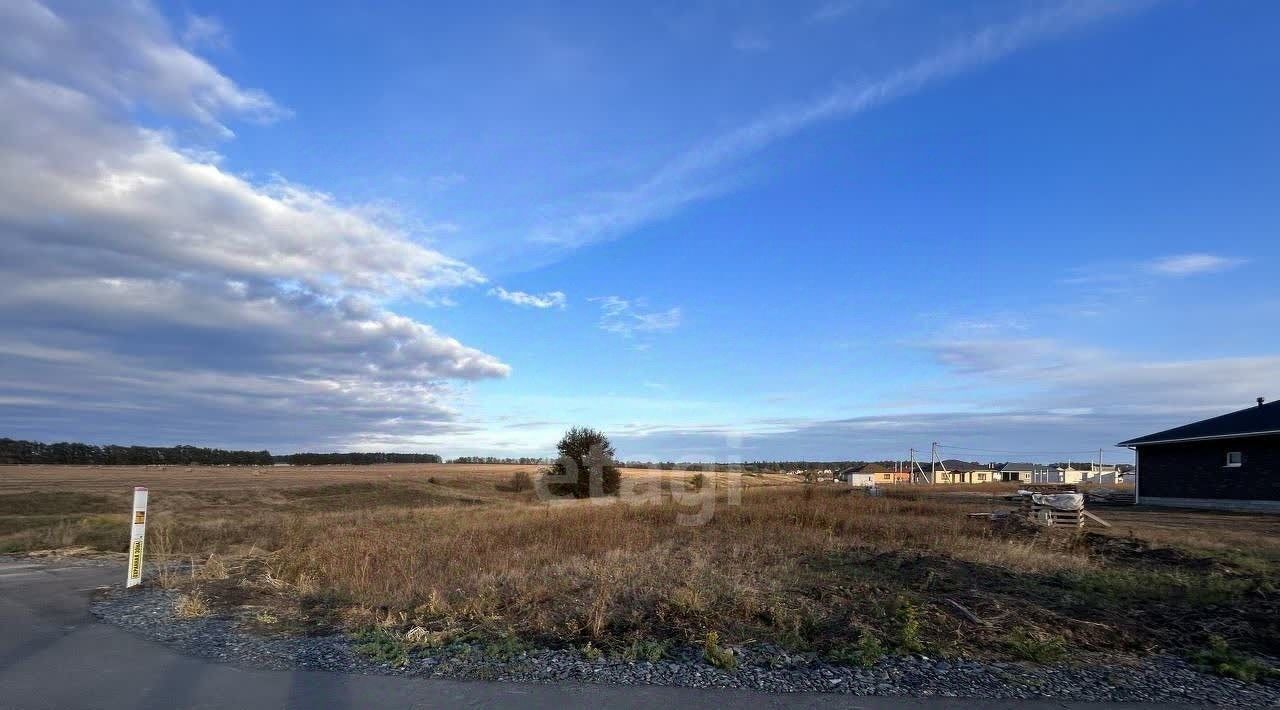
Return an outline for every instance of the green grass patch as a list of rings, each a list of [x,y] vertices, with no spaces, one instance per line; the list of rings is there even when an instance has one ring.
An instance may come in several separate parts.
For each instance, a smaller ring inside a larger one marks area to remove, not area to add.
[[[1214,635],[1209,638],[1208,646],[1193,654],[1191,658],[1192,662],[1202,670],[1247,682],[1256,682],[1263,679],[1280,677],[1280,669],[1271,667],[1254,658],[1245,655],[1232,648],[1223,637]]]
[[[1082,597],[1086,604],[1127,604],[1147,602],[1180,602],[1195,606],[1204,606],[1236,603],[1258,587],[1256,581],[1246,578],[1231,578],[1218,574],[1196,574],[1171,571],[1157,571],[1141,569],[1104,569],[1084,572],[1063,572],[1057,578],[1066,589]]]
[[[641,661],[656,662],[662,660],[668,652],[668,646],[667,642],[645,639],[633,641],[623,652],[623,659],[629,661]]]
[[[878,661],[886,655],[886,650],[880,640],[875,635],[863,631],[856,644],[836,647],[828,653],[828,658],[833,662],[844,665],[864,667],[874,666]]]
[[[380,627],[371,627],[355,632],[354,636],[358,643],[354,646],[357,652],[377,662],[387,664],[397,668],[402,667],[408,663],[408,650],[403,640],[399,635]]]

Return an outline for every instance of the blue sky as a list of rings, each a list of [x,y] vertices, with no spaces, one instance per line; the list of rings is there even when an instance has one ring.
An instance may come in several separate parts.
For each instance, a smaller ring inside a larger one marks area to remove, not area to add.
[[[22,40],[0,50],[6,175],[0,187],[0,234],[17,256],[0,267],[0,427],[26,438],[307,449],[390,449],[502,455],[547,454],[566,425],[590,424],[611,433],[623,459],[889,458],[940,440],[959,458],[1056,460],[1112,442],[1247,405],[1280,379],[1280,291],[1273,279],[1280,222],[1280,53],[1272,37],[1280,9],[1270,2],[906,2],[555,4],[386,5],[371,13],[363,3],[44,4],[26,0],[1,11]]]

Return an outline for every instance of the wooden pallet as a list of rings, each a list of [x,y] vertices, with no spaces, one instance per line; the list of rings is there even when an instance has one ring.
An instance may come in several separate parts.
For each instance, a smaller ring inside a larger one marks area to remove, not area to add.
[[[1021,512],[1035,522],[1053,527],[1083,528],[1086,516],[1083,509],[1071,511],[1060,510],[1047,506],[1033,503],[1029,496],[1022,499]]]
[[[1083,528],[1085,519],[1083,510],[1069,511],[1058,510],[1044,506],[1032,506],[1029,513],[1033,520],[1054,527],[1062,527]]]

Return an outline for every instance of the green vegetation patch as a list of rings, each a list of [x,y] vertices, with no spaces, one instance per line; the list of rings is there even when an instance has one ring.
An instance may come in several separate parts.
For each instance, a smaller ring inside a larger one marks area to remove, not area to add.
[[[1208,640],[1208,646],[1191,655],[1191,660],[1202,670],[1247,682],[1254,682],[1268,678],[1280,678],[1280,668],[1272,667],[1255,658],[1250,657],[1232,648],[1222,636],[1211,635]]]

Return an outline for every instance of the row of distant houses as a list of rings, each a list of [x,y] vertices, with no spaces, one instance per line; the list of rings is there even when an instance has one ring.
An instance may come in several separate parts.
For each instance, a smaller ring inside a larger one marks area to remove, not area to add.
[[[956,460],[944,460],[936,466],[923,463],[915,478],[920,481],[921,471],[926,480],[932,477],[932,482],[942,484],[975,484],[999,482],[1035,483],[1040,484],[1125,483],[1127,474],[1116,465],[1084,464],[1070,463],[1050,466],[1041,464],[1014,462],[984,465]],[[844,469],[834,474],[837,481],[864,486],[909,483],[913,479],[906,465],[890,465],[878,463],[869,463]]]
[[[954,460],[923,464],[916,471],[916,480],[932,478],[934,483],[978,483],[1001,482],[1064,484],[1095,483],[1135,483],[1135,501],[1141,505],[1275,512],[1280,513],[1280,404],[1258,397],[1254,406],[1115,444],[1135,451],[1135,467],[1091,464],[1048,465],[1012,462],[996,465],[983,465]],[[838,481],[865,486],[912,482],[907,464],[886,465],[874,463],[843,469],[834,475]]]

